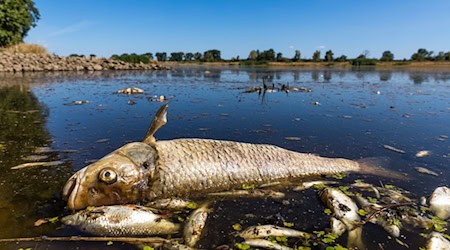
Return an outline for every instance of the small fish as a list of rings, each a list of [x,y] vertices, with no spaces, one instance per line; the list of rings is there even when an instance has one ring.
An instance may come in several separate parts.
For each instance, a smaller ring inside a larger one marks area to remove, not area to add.
[[[71,215],[62,218],[62,222],[66,225],[74,226],[87,233],[104,236],[140,236],[159,235],[172,234],[176,233],[180,230],[180,226],[165,219],[161,216],[154,213],[148,208],[142,206],[128,205],[118,205],[114,206],[109,206],[97,207],[90,209],[81,211]]]
[[[366,183],[362,182],[357,182],[350,185],[353,187],[360,188],[364,188],[371,189],[375,194],[376,198],[380,198],[380,193],[378,189],[379,188],[377,188],[371,184]]]
[[[370,220],[371,223],[376,224],[380,226],[387,232],[392,236],[396,238],[400,236],[400,234],[401,224],[394,224],[389,222],[390,213],[383,211],[382,212],[377,214],[377,215],[372,217]],[[378,210],[382,208],[383,207],[377,204],[371,203],[365,198],[360,196],[356,197],[356,198],[360,205],[365,208],[366,212],[367,210],[371,213],[375,213]]]
[[[301,138],[299,137],[285,137],[284,139],[288,141],[301,141]]]
[[[309,238],[310,234],[308,233],[289,228],[282,227],[271,225],[260,225],[258,226],[251,226],[239,233],[239,236],[245,239],[256,239],[268,237],[286,237],[305,238]]]
[[[388,145],[383,145],[384,148],[398,153],[404,154],[405,152],[405,151]]]
[[[161,199],[150,202],[145,205],[149,207],[157,209],[165,209],[178,211],[187,208],[188,206],[195,205],[195,203],[191,201],[182,199],[180,198],[168,198],[164,199]]]
[[[429,201],[431,211],[437,216],[442,219],[445,220],[450,217],[450,189],[447,187],[439,187],[435,189],[430,198]]]
[[[429,237],[427,244],[427,250],[446,250],[450,249],[450,241],[443,237],[442,234],[436,232],[432,232]]]
[[[215,196],[228,197],[249,198],[264,198],[281,199],[285,197],[285,193],[284,193],[271,190],[251,189],[253,190],[238,190],[222,192],[211,193],[207,195],[210,196]]]
[[[201,237],[202,232],[205,225],[209,210],[208,211],[207,204],[205,204],[200,207],[192,212],[189,216],[189,218],[186,223],[184,227],[183,237],[184,237],[185,244],[190,247],[194,247]]]
[[[323,203],[332,211],[335,218],[343,223],[348,231],[347,247],[356,247],[359,249],[366,249],[362,240],[362,227],[355,227],[356,224],[360,222],[360,217],[357,212],[358,208],[352,199],[339,190],[334,188],[324,188],[320,193],[320,197]]]
[[[415,167],[415,170],[420,173],[425,174],[436,176],[439,176],[439,174],[426,168],[422,167]]]
[[[136,87],[128,87],[130,88],[126,88],[118,90],[117,93],[126,94],[130,95],[133,94],[137,94],[144,93],[144,90]]]
[[[418,157],[423,157],[427,156],[432,152],[427,150],[423,150],[418,152],[417,152],[415,156]]]
[[[241,244],[246,244],[252,247],[259,247],[267,249],[284,250],[292,250],[294,249],[286,246],[283,246],[277,243],[275,243],[271,241],[263,239],[249,239],[245,241]]]
[[[47,167],[56,166],[60,165],[64,163],[63,161],[52,161],[50,162],[34,162],[21,164],[14,167],[12,167],[10,168],[14,170],[18,169],[21,169],[31,167]]]
[[[322,185],[337,184],[337,182],[335,181],[310,181],[308,182],[304,182],[297,186],[292,189],[295,191],[302,191],[310,188],[316,185]]]

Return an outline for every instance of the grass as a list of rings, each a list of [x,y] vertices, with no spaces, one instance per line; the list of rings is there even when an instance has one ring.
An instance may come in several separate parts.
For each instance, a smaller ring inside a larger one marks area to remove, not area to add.
[[[17,53],[34,54],[39,54],[43,55],[48,54],[47,50],[45,47],[35,44],[28,44],[23,43],[15,45],[5,48],[1,49],[1,52]]]

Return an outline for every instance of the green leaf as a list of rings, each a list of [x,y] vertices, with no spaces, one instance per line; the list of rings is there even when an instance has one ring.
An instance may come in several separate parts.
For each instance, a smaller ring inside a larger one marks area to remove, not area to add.
[[[329,250],[334,250],[336,249],[332,246],[328,246],[324,249]]]
[[[339,189],[342,191],[348,191],[350,188],[351,187],[345,186],[339,186]]]
[[[242,226],[238,223],[235,224],[234,225],[233,223],[232,228],[237,231],[241,231],[242,230]]]
[[[338,243],[335,247],[335,250],[348,250],[348,248],[344,247],[339,244]]]
[[[332,213],[331,209],[327,208],[325,208],[324,211],[325,214],[329,215],[333,214]]]
[[[395,241],[399,244],[407,248],[409,248],[409,246],[408,245],[397,238],[395,238]]]
[[[244,184],[246,183],[242,184],[242,188],[245,190],[254,189],[255,187],[255,185],[253,184]]]
[[[424,206],[420,206],[420,209],[421,213],[425,213],[430,210],[429,208]]]
[[[363,209],[359,209],[357,212],[359,215],[364,216],[368,214],[368,212]]]
[[[356,183],[363,183],[364,181],[360,179],[357,179],[353,181]]]
[[[313,231],[313,233],[315,233],[317,237],[321,237],[321,236],[325,235],[325,231]]]
[[[424,238],[428,238],[428,235],[424,233],[422,233],[418,234]]]
[[[146,245],[146,246],[143,247],[143,250],[156,250],[154,248]]]
[[[326,187],[326,185],[322,183],[318,184],[314,184],[313,187],[315,189],[322,189]]]
[[[287,222],[283,222],[283,225],[286,227],[293,227],[294,225],[294,223]]]
[[[105,244],[109,246],[114,244],[113,243],[112,241],[111,241],[109,241]]]
[[[198,204],[196,202],[190,201],[189,201],[186,206],[186,207],[190,209],[194,209],[198,208]]]
[[[371,203],[377,203],[377,199],[372,197],[367,197],[368,201]]]
[[[387,189],[395,189],[395,186],[393,185],[387,184],[383,186]]]
[[[54,223],[58,221],[60,219],[58,217],[54,217],[47,220],[51,223]]]
[[[447,234],[442,234],[443,236],[444,237],[449,240],[450,240],[450,236]]]
[[[347,175],[344,173],[337,173],[335,174],[329,176],[329,177],[337,179],[342,179]]]
[[[307,246],[300,246],[296,249],[299,250],[311,250],[311,248]]]
[[[275,239],[277,242],[286,242],[289,240],[284,236],[276,236]]]
[[[239,249],[243,250],[247,250],[250,249],[250,245],[247,244],[237,243],[234,245]]]

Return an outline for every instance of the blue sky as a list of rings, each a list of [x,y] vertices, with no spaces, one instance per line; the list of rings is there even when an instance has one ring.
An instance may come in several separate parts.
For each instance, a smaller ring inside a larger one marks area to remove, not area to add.
[[[108,57],[112,54],[158,52],[202,52],[209,49],[220,49],[224,58],[239,57],[247,58],[251,49],[265,50],[271,48],[287,57],[293,57],[295,49],[302,51],[302,58],[310,58],[316,49],[320,49],[323,53],[330,48],[336,56],[343,54],[354,58],[366,50],[370,52],[369,57],[380,57],[384,50],[391,50],[397,59],[408,58],[420,47],[435,51],[450,51],[450,0],[382,0],[372,1],[348,0],[184,0],[143,1],[139,0],[90,0],[62,1],[35,0],[36,5],[42,15],[37,27],[31,30],[25,41],[46,46],[49,51],[58,55],[81,54],[94,54]]]

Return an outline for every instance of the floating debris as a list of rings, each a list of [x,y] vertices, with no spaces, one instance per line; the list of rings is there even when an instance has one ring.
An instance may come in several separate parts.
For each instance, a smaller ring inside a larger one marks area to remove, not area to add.
[[[288,141],[299,141],[302,139],[299,137],[285,137],[284,139]]]
[[[398,153],[404,154],[405,152],[405,151],[388,145],[383,145],[384,148]]]
[[[122,89],[121,89],[117,91],[117,93],[124,94],[129,94],[127,95],[135,94],[139,94],[144,93],[144,90],[136,87],[130,87]]]
[[[281,227],[273,225],[260,225],[258,226],[251,226],[239,233],[239,236],[245,239],[256,239],[270,237],[286,237],[305,238],[309,238],[312,236],[308,233],[289,228]]]
[[[60,165],[64,163],[63,161],[52,161],[50,162],[34,162],[21,164],[11,168],[11,169],[15,170],[17,169],[21,169],[31,167],[47,167]]]
[[[40,161],[48,158],[48,156],[46,155],[28,155],[30,156],[23,157],[22,160],[27,161],[31,161],[35,162],[36,161]]]
[[[349,115],[342,115],[337,117],[342,118],[350,119],[353,117]]]
[[[272,133],[275,131],[271,129],[256,129],[258,130],[253,130],[250,132],[257,133]]]
[[[436,176],[439,176],[439,174],[426,168],[422,167],[415,167],[415,170],[420,173],[425,174]]]
[[[202,131],[207,131],[211,129],[209,128],[200,128],[197,130]]]
[[[77,100],[72,102],[63,104],[68,106],[72,105],[79,105],[91,103],[87,100]]]
[[[95,142],[97,143],[105,143],[109,141],[109,139],[100,139]]]
[[[127,104],[129,105],[133,105],[138,104],[136,102],[132,100],[128,100]]]
[[[333,184],[337,184],[337,182],[335,181],[311,181],[309,182],[304,182],[297,186],[292,189],[295,191],[302,191],[310,188],[316,186],[321,187],[325,187],[326,185]]]
[[[118,236],[161,235],[177,233],[180,229],[180,225],[176,224],[165,219],[161,216],[152,212],[150,209],[142,206],[130,205],[118,205],[114,206],[108,206],[96,207],[78,212],[74,214],[64,217],[61,221],[66,225],[78,227],[81,231],[95,235],[108,236]]]
[[[159,96],[154,96],[149,100],[152,102],[162,102],[168,100],[164,95],[160,95],[162,96],[157,97]]]
[[[441,219],[445,220],[450,217],[450,189],[447,187],[439,187],[434,190],[434,191],[431,196],[429,201],[431,210],[435,215]]]
[[[47,153],[55,151],[49,147],[37,147],[32,151],[36,154]]]
[[[440,141],[446,141],[448,138],[448,136],[446,135],[439,135],[436,139]]]
[[[427,156],[432,152],[427,150],[423,150],[418,152],[417,152],[415,156],[418,157],[423,157]]]
[[[321,105],[320,102],[316,102],[318,101],[314,102],[311,102],[312,105],[316,105],[317,106]]]

